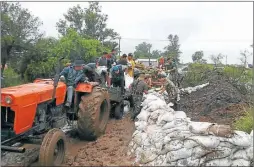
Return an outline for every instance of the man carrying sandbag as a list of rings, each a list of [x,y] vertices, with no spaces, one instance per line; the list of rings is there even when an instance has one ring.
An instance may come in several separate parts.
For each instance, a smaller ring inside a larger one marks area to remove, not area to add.
[[[139,76],[139,78],[132,83],[130,88],[132,96],[131,100],[133,104],[133,106],[131,118],[134,121],[137,115],[140,113],[141,109],[141,104],[143,96],[143,93],[147,94],[148,92],[148,87],[146,82],[145,81],[145,74],[141,73]]]
[[[174,105],[174,110],[178,110],[178,105],[179,107],[178,103],[180,99],[179,92],[180,94],[179,90],[171,80],[167,78],[165,74],[161,73],[160,75],[159,73],[159,82],[162,82],[163,83],[161,91],[159,93],[161,94],[165,92],[166,91],[168,95],[170,102],[172,102]]]

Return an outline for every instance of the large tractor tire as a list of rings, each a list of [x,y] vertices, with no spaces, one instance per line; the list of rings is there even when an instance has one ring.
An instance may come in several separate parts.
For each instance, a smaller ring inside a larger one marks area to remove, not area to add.
[[[47,132],[46,136],[43,139],[42,146],[41,144],[39,155],[39,160],[40,166],[61,166],[64,161],[65,157],[66,147],[66,138],[65,134],[59,129],[55,128]]]
[[[86,140],[96,140],[99,136],[105,132],[106,126],[108,122],[110,114],[110,106],[109,95],[106,89],[99,87],[94,87],[92,93],[81,97],[81,101],[79,105],[78,118],[77,125],[78,123],[78,129],[77,127],[78,133],[80,138]]]

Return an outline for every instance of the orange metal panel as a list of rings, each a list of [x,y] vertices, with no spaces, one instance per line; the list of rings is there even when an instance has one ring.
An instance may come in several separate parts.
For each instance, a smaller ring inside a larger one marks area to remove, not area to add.
[[[34,119],[36,113],[37,105],[41,103],[46,102],[52,99],[53,89],[54,89],[53,84],[53,80],[49,79],[38,79],[31,83],[17,86],[4,88],[1,89],[1,106],[11,107],[11,109],[15,112],[14,129],[15,133],[18,134],[22,133],[28,130],[32,127]],[[59,82],[56,91],[56,105],[58,105],[64,103],[66,92],[66,87],[65,83],[61,82]],[[6,96],[10,96],[12,98],[12,102],[10,105],[5,103],[5,98]]]
[[[84,92],[91,93],[93,88],[94,87],[90,84],[86,83],[79,83],[76,88],[75,90],[78,92]]]

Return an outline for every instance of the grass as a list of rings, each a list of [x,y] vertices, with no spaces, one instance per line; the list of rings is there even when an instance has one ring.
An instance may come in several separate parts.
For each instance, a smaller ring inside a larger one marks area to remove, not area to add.
[[[251,108],[246,109],[246,111],[245,115],[241,117],[234,123],[234,127],[236,130],[243,131],[249,133],[253,130],[254,121],[253,119],[254,107],[249,107]]]

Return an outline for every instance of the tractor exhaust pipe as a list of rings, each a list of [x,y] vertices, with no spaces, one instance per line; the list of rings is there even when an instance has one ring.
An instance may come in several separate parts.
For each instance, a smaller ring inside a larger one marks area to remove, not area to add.
[[[58,65],[56,71],[55,77],[54,78],[54,82],[53,86],[54,86],[52,97],[52,102],[53,102],[55,98],[56,90],[60,77],[60,73],[61,61],[62,59],[63,61],[64,57],[61,57],[58,61]]]
[[[7,146],[3,146],[2,144],[1,149],[3,151],[14,152],[19,153],[23,153],[27,150],[25,148],[21,147],[17,147]]]

